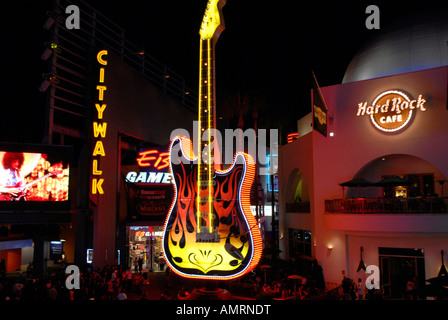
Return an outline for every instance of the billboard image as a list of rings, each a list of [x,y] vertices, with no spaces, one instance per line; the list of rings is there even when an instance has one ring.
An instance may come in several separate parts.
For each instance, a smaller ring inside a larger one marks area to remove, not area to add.
[[[71,151],[65,147],[53,146],[10,145],[0,144],[0,209],[13,209],[17,208],[34,209],[51,208],[45,207],[44,203],[68,203],[69,199],[69,180]],[[33,204],[37,205],[35,208]]]

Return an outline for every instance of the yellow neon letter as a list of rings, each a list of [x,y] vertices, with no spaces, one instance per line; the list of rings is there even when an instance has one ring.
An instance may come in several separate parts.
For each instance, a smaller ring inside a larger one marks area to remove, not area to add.
[[[104,182],[104,178],[98,179],[94,178],[96,179],[92,179],[92,194],[98,194],[96,193],[103,194],[104,194],[104,191],[102,187],[102,183]]]
[[[97,60],[100,64],[105,65],[107,65],[107,61],[102,58],[103,56],[108,54],[108,51],[106,50],[102,50],[98,52],[97,56]]]
[[[107,104],[103,104],[100,106],[99,104],[95,104],[95,106],[98,112],[98,119],[102,119],[103,117],[103,113],[107,106]]]
[[[98,170],[98,160],[96,159],[94,159],[92,165],[93,165],[92,174],[95,175],[100,175],[102,174],[102,170]]]
[[[105,82],[104,81],[105,70],[104,68],[100,68],[99,81],[101,83]]]
[[[106,136],[107,122],[101,123],[93,122],[93,128],[94,136],[96,139],[99,135],[100,134],[102,138],[105,138]]]
[[[106,86],[102,86],[98,85],[97,88],[98,91],[99,89],[99,100],[102,101],[104,97],[104,91],[108,90],[107,89],[107,87]]]
[[[92,155],[94,156],[98,155],[105,156],[105,151],[101,140],[97,141]]]

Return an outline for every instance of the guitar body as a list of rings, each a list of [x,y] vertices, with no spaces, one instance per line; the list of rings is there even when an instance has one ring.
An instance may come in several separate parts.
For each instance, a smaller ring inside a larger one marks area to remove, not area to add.
[[[62,173],[62,170],[55,170],[51,172],[42,177],[35,180],[27,184],[25,184],[21,181],[16,184],[17,185],[11,186],[5,186],[5,188],[10,189],[17,188],[21,191],[16,194],[1,194],[0,196],[0,200],[5,201],[5,200],[14,201],[26,200],[26,196],[28,195],[28,188],[37,183],[40,181],[52,176],[57,176],[57,175]]]
[[[232,279],[247,273],[257,265],[261,257],[262,245],[260,232],[255,218],[250,210],[250,188],[252,184],[255,169],[248,155],[241,153],[236,154],[233,165],[227,171],[215,171],[212,185],[202,187],[197,185],[198,177],[197,160],[190,150],[191,143],[187,138],[177,137],[172,142],[170,150],[171,168],[175,186],[175,198],[165,223],[163,243],[164,251],[167,262],[173,271],[185,277],[208,279]],[[204,221],[198,221],[198,219],[208,219],[197,215],[198,210],[204,210],[198,200],[202,189],[207,195],[212,187],[213,201],[213,212],[214,218],[212,223],[214,232],[209,234],[206,232],[202,237],[198,224],[202,225],[211,223]]]
[[[26,187],[22,187],[23,185],[23,183],[22,182],[18,182],[16,185],[12,186],[5,186],[5,188],[11,189],[15,188],[19,188],[21,189],[20,193],[16,194],[17,195],[9,194],[2,194],[2,200],[5,201],[18,201],[22,200],[22,201],[26,200],[27,192]]]

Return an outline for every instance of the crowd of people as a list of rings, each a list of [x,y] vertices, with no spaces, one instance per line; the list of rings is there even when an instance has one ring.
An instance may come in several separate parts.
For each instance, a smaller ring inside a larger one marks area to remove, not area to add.
[[[80,288],[67,289],[66,281],[68,276],[63,269],[51,272],[45,280],[39,278],[21,277],[0,277],[0,300],[128,300],[128,293],[134,293],[142,299],[146,299],[149,293],[149,279],[147,273],[139,272],[134,272],[130,269],[124,269],[120,266],[111,267],[106,266],[100,270],[96,271],[87,270],[80,273],[79,282]]]
[[[255,299],[294,300],[305,300],[325,291],[326,287],[323,274],[323,270],[316,260],[314,260],[309,271],[303,276],[296,275],[293,270],[287,270],[280,268],[270,268],[266,269],[262,267],[257,268],[251,273],[242,278],[238,283],[229,284],[229,289],[233,294],[248,297],[255,297]]]
[[[185,300],[197,288],[196,283],[185,281],[171,272],[164,265],[160,265],[160,269],[164,274],[162,288],[158,288],[160,293],[155,294],[153,285],[150,281],[148,272],[143,272],[137,263],[135,268],[129,268],[125,269],[121,266],[106,266],[100,270],[93,270],[87,269],[80,273],[79,281],[80,289],[67,289],[66,280],[69,275],[65,273],[65,268],[51,272],[46,279],[32,278],[28,273],[22,277],[15,278],[0,276],[0,300],[124,300],[128,300],[130,295],[135,299]],[[221,282],[219,287],[228,289],[233,295],[262,299],[295,300],[303,300],[317,292],[325,289],[322,270],[316,262],[308,276],[293,279],[289,278],[287,272],[282,271],[270,272],[266,278],[266,270],[258,267],[252,272],[235,282]]]

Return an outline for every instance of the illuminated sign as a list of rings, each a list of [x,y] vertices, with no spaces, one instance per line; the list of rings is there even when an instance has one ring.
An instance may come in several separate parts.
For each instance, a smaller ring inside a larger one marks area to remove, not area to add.
[[[152,219],[164,219],[170,208],[172,201],[173,203],[174,189],[171,180],[171,176],[164,172],[160,172],[152,175],[146,172],[142,172],[138,173],[134,172],[129,172],[126,178],[125,183],[129,218],[133,220],[144,219],[149,217]],[[155,176],[158,180],[150,180],[150,178],[146,178],[147,174],[150,176]]]
[[[401,91],[395,90],[389,90],[378,95],[370,105],[366,102],[362,102],[358,104],[357,117],[363,116],[367,115],[375,127],[384,132],[395,132],[405,128],[413,117],[414,111],[418,110],[426,112],[425,101],[420,93],[417,99],[411,99],[406,94]]]
[[[139,166],[142,167],[148,167],[153,166],[155,169],[160,170],[164,169],[169,167],[170,161],[168,152],[164,152],[160,153],[158,150],[154,149],[146,151],[138,153],[140,157],[136,159]]]
[[[173,179],[171,173],[166,171],[170,168],[169,167],[170,163],[169,152],[161,152],[156,149],[151,149],[140,152],[138,158],[136,158],[137,163],[141,169],[141,172],[132,171],[128,172],[126,176],[126,181],[133,183],[154,183],[171,184]]]
[[[287,143],[290,143],[297,139],[298,139],[298,134],[296,131],[295,133],[291,133],[287,135]]]
[[[166,172],[139,172],[131,171],[127,173],[126,177],[127,181],[131,182],[132,183],[172,183],[172,176],[170,173]]]
[[[102,172],[99,167],[99,160],[107,155],[106,154],[103,143],[101,138],[106,138],[107,122],[102,121],[107,104],[102,103],[107,87],[103,84],[105,80],[105,68],[100,66],[99,75],[99,84],[95,87],[98,91],[98,99],[99,103],[95,103],[95,107],[97,111],[97,120],[93,122],[93,132],[94,138],[97,138],[92,155],[94,157],[92,161],[92,174],[95,178],[92,178],[91,189],[91,194],[105,194],[102,185],[105,178],[101,178]],[[97,62],[103,66],[107,66],[107,61],[102,57],[108,54],[107,50],[100,50],[97,55]]]
[[[0,146],[0,201],[6,201],[10,202],[15,201],[68,201],[69,191],[69,167],[68,163],[64,164],[62,160],[63,157],[54,151],[48,154],[33,152],[18,152],[4,151]],[[22,151],[21,148],[16,151]]]
[[[174,178],[174,198],[164,225],[163,250],[167,264],[177,275],[189,278],[209,280],[231,280],[246,274],[255,268],[261,258],[263,247],[261,235],[257,222],[250,209],[250,193],[256,170],[254,159],[248,154],[241,152],[235,154],[233,164],[225,171],[216,168],[213,158],[215,134],[215,119],[214,68],[214,47],[220,32],[224,29],[220,14],[226,0],[209,0],[201,26],[200,34],[201,38],[199,55],[198,136],[204,136],[197,141],[199,148],[196,157],[193,150],[193,142],[186,137],[178,136],[173,138],[170,147],[170,169]]]
[[[136,231],[135,234],[136,237],[147,237],[154,236],[159,237],[163,236],[163,231],[152,231],[154,232],[148,231]]]
[[[63,242],[59,241],[50,241],[50,260],[60,260],[62,259],[63,251]]]
[[[145,219],[149,217],[154,220],[157,219],[164,219],[170,208],[174,196],[173,181],[173,175],[168,171],[170,164],[169,154],[166,150],[166,146],[152,148],[147,150],[141,150],[136,158],[136,162],[139,167],[139,171],[130,171],[126,173],[125,179],[125,183],[127,191],[128,214],[131,220]]]

